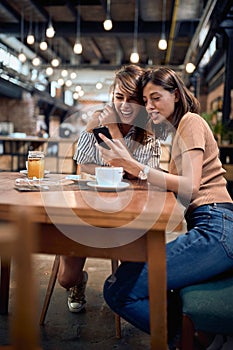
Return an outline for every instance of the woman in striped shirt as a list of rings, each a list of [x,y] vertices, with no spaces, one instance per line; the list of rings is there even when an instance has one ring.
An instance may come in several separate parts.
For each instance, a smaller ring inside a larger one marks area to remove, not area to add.
[[[120,139],[126,146],[134,158],[139,162],[154,168],[159,167],[160,151],[159,142],[155,140],[148,126],[148,121],[146,112],[143,103],[141,89],[141,79],[145,70],[135,65],[127,65],[116,72],[112,90],[112,105],[106,105],[104,109],[95,113],[87,126],[87,130],[83,131],[80,136],[74,158],[79,166],[80,171],[95,174],[95,166],[108,166],[101,157],[96,145],[96,140],[94,134],[90,132],[93,126],[104,125],[108,127],[113,139]],[[61,256],[58,277],[59,283],[65,288],[70,290],[70,294],[68,298],[68,306],[70,311],[78,313],[84,308],[86,303],[85,290],[88,277],[87,272],[83,270],[86,258]],[[125,173],[124,177],[133,178],[129,174]]]
[[[156,143],[149,127],[147,115],[145,109],[142,105],[143,103],[140,85],[140,78],[145,70],[136,65],[129,65],[117,70],[112,88],[112,105],[106,105],[104,109],[96,111],[89,122],[85,131],[81,133],[74,156],[74,160],[76,160],[77,164],[81,164],[81,171],[87,172],[93,174],[95,173],[95,167],[101,165],[107,165],[101,157],[98,150],[95,146],[96,140],[91,130],[96,126],[101,125],[108,126],[110,132],[113,139],[121,139],[125,144],[134,158],[144,164],[149,164],[154,168],[158,167],[160,155],[160,148],[157,147],[158,139]]]

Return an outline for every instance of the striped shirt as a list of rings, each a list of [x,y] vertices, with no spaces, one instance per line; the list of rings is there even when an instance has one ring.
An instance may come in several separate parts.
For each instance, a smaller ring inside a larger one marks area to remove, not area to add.
[[[159,141],[150,136],[148,136],[144,145],[139,143],[134,147],[133,147],[136,141],[133,140],[132,137],[134,133],[134,127],[132,127],[128,133],[124,136],[124,140],[126,145],[128,149],[133,149],[132,155],[134,159],[143,164],[149,165],[149,166],[154,168],[159,167],[159,164],[161,152]],[[96,140],[94,134],[86,131],[82,131],[80,135],[75,153],[73,158],[77,164],[95,164],[103,166],[106,166],[106,164],[101,157],[97,148],[95,145],[97,141]]]

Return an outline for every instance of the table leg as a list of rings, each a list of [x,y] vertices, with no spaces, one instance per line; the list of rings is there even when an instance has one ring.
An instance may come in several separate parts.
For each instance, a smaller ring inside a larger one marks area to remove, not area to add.
[[[4,260],[6,259],[1,258],[1,270],[0,289],[0,314],[7,314],[8,312],[9,293],[10,275],[10,271],[11,261],[10,259]]]
[[[167,283],[166,278],[166,261],[165,238],[165,233],[162,231],[156,231],[150,230],[147,235],[148,268],[149,288],[150,314],[150,321],[151,343],[151,349],[156,350],[167,350],[167,296],[166,287]]]

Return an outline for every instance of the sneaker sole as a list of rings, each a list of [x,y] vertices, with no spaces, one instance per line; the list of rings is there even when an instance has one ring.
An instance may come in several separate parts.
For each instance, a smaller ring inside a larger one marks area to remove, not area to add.
[[[71,308],[73,307],[68,304],[69,311],[73,313],[79,313],[85,310],[85,304],[81,306],[78,308]]]

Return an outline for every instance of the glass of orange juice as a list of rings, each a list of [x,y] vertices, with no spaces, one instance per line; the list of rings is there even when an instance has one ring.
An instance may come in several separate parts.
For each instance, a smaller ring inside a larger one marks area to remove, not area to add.
[[[40,179],[44,178],[44,152],[38,151],[29,151],[28,156],[28,178],[33,179],[34,177]]]

